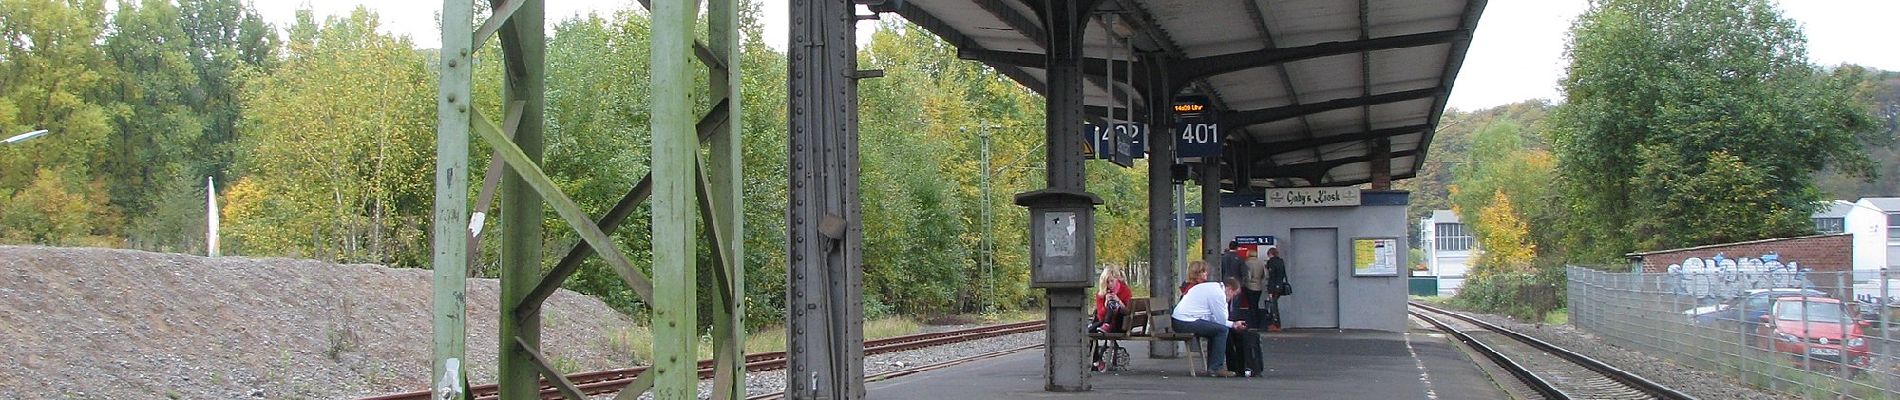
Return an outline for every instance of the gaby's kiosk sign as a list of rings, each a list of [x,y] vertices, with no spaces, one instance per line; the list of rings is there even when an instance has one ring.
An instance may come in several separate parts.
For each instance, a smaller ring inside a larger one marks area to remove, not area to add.
[[[1333,207],[1356,206],[1361,205],[1361,195],[1359,187],[1307,187],[1303,188],[1282,188],[1266,189],[1263,195],[1267,207],[1279,208],[1290,207]]]

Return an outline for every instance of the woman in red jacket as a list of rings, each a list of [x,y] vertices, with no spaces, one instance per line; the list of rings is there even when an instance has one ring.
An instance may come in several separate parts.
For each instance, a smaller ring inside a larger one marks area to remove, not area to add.
[[[1095,298],[1095,316],[1096,326],[1093,330],[1116,333],[1125,332],[1127,327],[1117,325],[1123,315],[1127,315],[1127,307],[1133,295],[1119,269],[1114,267],[1107,267],[1101,275],[1097,294]]]
[[[1095,313],[1089,332],[1118,333],[1126,332],[1128,327],[1121,325],[1123,318],[1129,312],[1127,307],[1131,300],[1132,293],[1119,269],[1107,266],[1101,274],[1098,284],[1098,292],[1095,297]],[[1111,366],[1124,367],[1127,359],[1127,351],[1111,341],[1096,345],[1091,364],[1095,371],[1107,371]]]

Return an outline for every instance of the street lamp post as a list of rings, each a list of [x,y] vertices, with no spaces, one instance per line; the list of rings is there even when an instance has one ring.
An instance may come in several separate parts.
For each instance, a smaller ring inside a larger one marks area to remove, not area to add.
[[[39,129],[11,137],[4,140],[0,140],[0,144],[11,144],[27,140],[47,134],[49,131],[45,129]]]

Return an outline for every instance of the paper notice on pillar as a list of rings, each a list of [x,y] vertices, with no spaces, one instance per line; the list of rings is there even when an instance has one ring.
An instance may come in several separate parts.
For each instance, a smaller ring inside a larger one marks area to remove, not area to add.
[[[1076,212],[1050,212],[1044,217],[1050,219],[1044,226],[1043,237],[1045,241],[1044,257],[1075,257],[1076,237]]]

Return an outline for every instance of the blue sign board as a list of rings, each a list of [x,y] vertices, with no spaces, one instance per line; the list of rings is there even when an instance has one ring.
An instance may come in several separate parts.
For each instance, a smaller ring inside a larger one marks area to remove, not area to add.
[[[1114,151],[1110,156],[1110,161],[1123,167],[1132,167],[1135,156],[1142,151],[1134,145],[1134,133],[1141,130],[1144,125],[1123,123],[1113,125]]]
[[[1199,95],[1176,97],[1173,106],[1176,118],[1174,129],[1177,145],[1177,157],[1184,158],[1217,157],[1221,154],[1222,139],[1213,105],[1208,97]]]
[[[1202,213],[1188,213],[1184,215],[1185,227],[1199,227],[1203,226],[1204,216]]]
[[[1146,124],[1126,123],[1118,123],[1105,128],[1099,125],[1085,124],[1083,132],[1086,136],[1084,155],[1085,159],[1105,159],[1125,167],[1131,167],[1133,159],[1145,158],[1145,147],[1140,141],[1145,139],[1147,128]]]
[[[1135,128],[1130,130],[1132,134],[1130,142],[1132,150],[1132,158],[1137,159],[1145,159],[1148,151],[1149,151],[1147,143],[1149,134],[1149,126],[1146,124],[1127,124]]]

